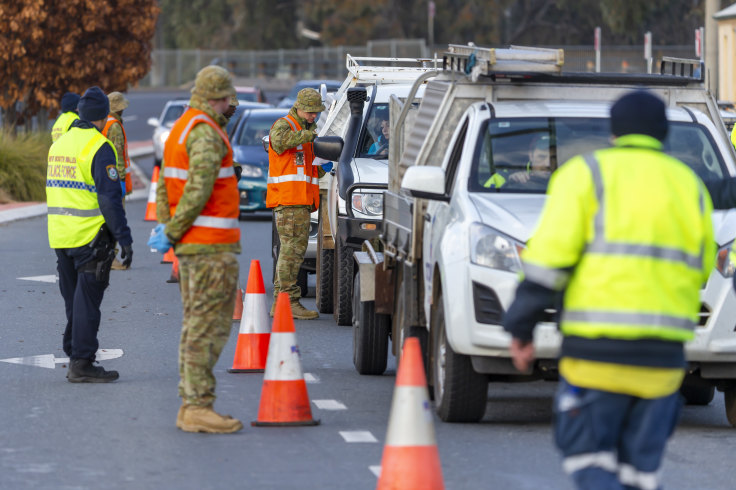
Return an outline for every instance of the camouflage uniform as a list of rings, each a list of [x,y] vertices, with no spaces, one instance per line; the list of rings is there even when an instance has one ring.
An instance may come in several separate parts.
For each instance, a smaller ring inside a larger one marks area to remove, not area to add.
[[[289,295],[292,305],[292,309],[301,296],[301,291],[297,284],[297,277],[308,245],[310,222],[310,213],[315,210],[309,205],[293,205],[287,206],[281,205],[274,208],[274,218],[280,242],[280,248],[274,280],[274,300],[281,291]],[[310,92],[306,89],[301,91],[294,106],[289,113],[299,124],[302,130],[294,132],[287,121],[282,118],[276,121],[270,130],[269,137],[270,143],[275,152],[280,154],[289,149],[304,143],[312,142],[317,135],[316,129],[317,123],[308,123],[305,119],[298,116],[297,108],[307,112],[321,112],[324,108],[319,95],[314,89]],[[320,179],[325,173],[322,168],[318,166],[318,172]]]
[[[108,131],[107,137],[113,144],[116,150],[118,159],[116,166],[120,180],[124,182],[126,175],[124,146],[126,144],[124,139],[122,127],[122,118],[116,113],[128,107],[129,103],[120,92],[113,92],[107,95],[110,102],[110,116],[114,117],[121,125],[113,124]]]
[[[211,196],[227,147],[218,133],[207,124],[198,124],[190,131],[185,144],[189,158],[188,179],[174,216],[170,215],[162,163],[157,195],[157,215],[159,222],[166,223],[165,234],[174,245],[174,251],[179,260],[180,282],[183,311],[183,320],[179,354],[180,381],[178,390],[183,402],[176,425],[188,431],[198,431],[182,427],[187,424],[188,407],[207,409],[216,427],[236,419],[221,416],[211,409],[215,399],[215,380],[212,370],[230,334],[239,270],[239,264],[235,254],[241,251],[240,242],[210,244],[178,243],[197,217]],[[215,112],[207,100],[220,98],[222,72],[227,73],[222,68],[209,66],[200,71],[195,82],[189,106],[204,112],[224,128],[227,122],[224,116]],[[204,432],[230,432],[234,431],[213,429]]]

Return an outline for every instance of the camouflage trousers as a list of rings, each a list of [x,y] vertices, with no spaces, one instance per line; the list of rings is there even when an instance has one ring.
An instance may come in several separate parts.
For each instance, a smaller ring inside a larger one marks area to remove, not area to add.
[[[180,380],[178,390],[183,403],[208,407],[214,403],[216,381],[213,373],[213,369],[230,335],[239,270],[239,264],[234,253],[229,253],[179,255],[180,288],[183,310],[183,320],[179,351],[179,364]]]
[[[297,282],[297,277],[308,245],[310,222],[310,206],[285,206],[276,209],[273,213],[280,242],[280,248],[274,280],[274,299],[281,292],[287,293],[292,301],[298,300],[301,296],[301,292]]]

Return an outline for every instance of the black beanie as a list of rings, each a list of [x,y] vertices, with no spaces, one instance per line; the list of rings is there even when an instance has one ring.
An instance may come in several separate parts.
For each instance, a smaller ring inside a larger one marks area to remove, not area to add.
[[[62,96],[61,101],[61,112],[76,111],[80,97],[78,94],[71,92],[67,92]]]
[[[615,102],[611,108],[611,131],[614,136],[621,136],[629,134],[641,134],[651,136],[661,141],[666,138],[668,127],[665,110],[665,103],[658,97],[643,90],[637,90],[624,95]]]
[[[95,86],[86,90],[79,102],[78,106],[80,118],[89,121],[98,121],[106,118],[109,112],[109,102],[107,96],[99,87]]]

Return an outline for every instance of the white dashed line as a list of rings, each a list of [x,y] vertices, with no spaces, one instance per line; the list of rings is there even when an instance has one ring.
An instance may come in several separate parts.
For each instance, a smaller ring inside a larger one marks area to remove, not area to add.
[[[310,373],[304,373],[304,379],[306,383],[311,384],[315,384],[320,382],[319,378],[316,376]]]
[[[343,404],[336,400],[313,400],[313,402],[319,409],[328,410],[345,410],[348,408]]]
[[[340,434],[346,442],[350,443],[353,442],[359,442],[374,443],[378,442],[376,438],[372,435],[370,431],[339,431]]]
[[[369,466],[369,470],[378,478],[380,477],[381,469],[381,465],[371,465],[373,466]]]

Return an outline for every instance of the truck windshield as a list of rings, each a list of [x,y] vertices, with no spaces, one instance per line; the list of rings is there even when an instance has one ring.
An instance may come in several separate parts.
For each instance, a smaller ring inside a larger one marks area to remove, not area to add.
[[[371,109],[371,113],[367,115],[364,131],[360,139],[358,151],[355,153],[360,157],[369,157],[387,159],[390,134],[389,129],[389,115],[388,104],[384,103],[375,103]]]
[[[511,119],[496,119],[489,121],[480,136],[481,140],[477,146],[469,182],[469,191],[476,192],[541,193],[546,192],[550,176],[559,166],[574,156],[610,147],[610,121],[604,118],[515,118]],[[704,180],[719,179],[726,173],[722,157],[709,133],[703,126],[693,123],[671,122],[663,148],[666,153],[686,163]]]

